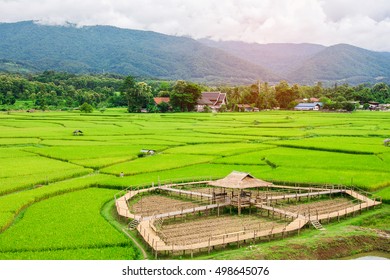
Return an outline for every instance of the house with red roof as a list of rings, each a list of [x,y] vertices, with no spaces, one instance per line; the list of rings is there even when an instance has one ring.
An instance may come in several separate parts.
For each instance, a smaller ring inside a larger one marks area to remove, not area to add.
[[[156,105],[158,105],[162,103],[168,103],[170,102],[170,98],[168,97],[154,97],[153,99]]]

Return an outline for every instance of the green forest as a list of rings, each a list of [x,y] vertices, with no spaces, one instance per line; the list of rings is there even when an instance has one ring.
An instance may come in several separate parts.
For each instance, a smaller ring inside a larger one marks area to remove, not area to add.
[[[192,111],[203,91],[219,91],[227,93],[228,106],[221,109],[234,111],[238,109],[237,104],[248,104],[261,110],[274,108],[291,109],[300,101],[312,98],[318,99],[324,103],[324,109],[353,111],[359,103],[365,109],[369,108],[369,102],[376,102],[384,104],[390,103],[390,85],[385,83],[352,85],[335,83],[332,87],[324,87],[320,81],[312,86],[293,84],[283,81],[272,85],[266,82],[256,81],[249,85],[211,87],[204,84],[182,81],[148,80],[114,74],[74,74],[63,72],[46,71],[35,74],[14,74],[6,73],[0,74],[0,111],[37,109],[38,110],[81,110],[87,112],[98,110],[102,112],[107,108],[116,107],[127,107],[129,112],[139,112],[143,110],[148,112],[185,111]],[[154,103],[153,97],[170,97],[170,104],[163,103],[158,105]]]

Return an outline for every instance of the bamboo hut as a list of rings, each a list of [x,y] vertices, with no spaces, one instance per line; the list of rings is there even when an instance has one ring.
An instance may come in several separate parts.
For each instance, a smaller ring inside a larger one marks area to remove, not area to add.
[[[250,189],[262,187],[270,187],[274,184],[261,180],[254,177],[248,173],[234,171],[225,177],[225,178],[210,182],[209,185],[213,186],[220,187],[231,190],[231,205],[237,206],[239,216],[241,213],[241,208],[250,206],[251,200],[250,202],[251,195],[251,191],[245,191],[245,189]]]

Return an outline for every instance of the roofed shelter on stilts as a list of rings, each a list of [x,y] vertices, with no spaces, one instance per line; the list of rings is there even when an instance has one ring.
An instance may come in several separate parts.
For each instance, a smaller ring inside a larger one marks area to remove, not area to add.
[[[253,177],[253,176],[248,173],[234,171],[228,175],[224,178],[219,180],[209,182],[209,185],[219,187],[232,190],[231,201],[231,205],[237,206],[239,216],[241,213],[241,208],[250,206],[251,201],[250,200],[251,196],[251,192],[244,191],[246,189],[264,187],[270,187],[274,184]],[[236,189],[238,192],[236,195],[234,192]]]

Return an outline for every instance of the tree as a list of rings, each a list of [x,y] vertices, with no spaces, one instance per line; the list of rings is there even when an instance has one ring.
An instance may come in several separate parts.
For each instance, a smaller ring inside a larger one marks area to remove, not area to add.
[[[284,109],[289,108],[290,103],[294,101],[298,96],[299,92],[299,87],[296,85],[290,88],[289,84],[285,81],[281,81],[278,85],[275,86],[275,97],[280,106],[280,108]]]
[[[313,96],[316,97],[320,97],[323,93],[323,87],[322,82],[317,82],[317,83],[313,88]]]
[[[386,84],[382,82],[382,83],[376,83],[372,89],[372,93],[376,101],[380,102],[384,102],[388,100],[386,99],[390,99],[390,89],[389,85]]]
[[[146,108],[149,103],[152,96],[151,91],[151,87],[144,82],[140,82],[136,83],[135,79],[131,76],[125,77],[125,79],[121,88],[121,92],[126,96],[128,108],[128,112],[141,112],[141,108]]]
[[[2,104],[6,104],[11,105],[15,104],[16,100],[15,96],[11,93],[13,92],[8,91],[6,94],[2,94],[0,91],[0,105]]]
[[[240,87],[235,87],[228,91],[228,100],[229,100],[228,104],[228,108],[233,111],[239,110],[238,109],[237,104],[240,104],[242,99],[242,88]]]
[[[158,110],[162,113],[163,113],[167,112],[170,108],[170,105],[169,104],[165,102],[161,102],[161,103],[157,105]]]
[[[249,87],[249,91],[245,96],[245,103],[252,104],[257,104],[258,102],[260,92],[260,88],[259,84],[253,84]]]
[[[137,100],[138,106],[140,106],[142,108],[147,108],[151,103],[153,97],[151,88],[147,83],[143,82],[139,82],[137,83],[136,84],[136,88]]]
[[[83,103],[80,107],[80,111],[84,113],[92,113],[93,111],[93,107],[89,104],[85,102],[86,103]]]
[[[126,97],[127,101],[128,109],[129,112],[132,112],[134,108],[133,107],[134,99],[136,99],[136,95],[135,88],[136,83],[134,77],[130,76],[128,76],[124,80],[120,90],[122,94]]]
[[[276,107],[278,107],[278,103],[276,99],[275,98],[275,93],[273,88],[270,88],[267,82],[262,83],[264,84],[260,84],[259,90],[260,90],[257,104],[256,104],[259,109],[272,109]]]
[[[185,81],[178,80],[175,84],[171,93],[170,100],[171,105],[176,109],[183,111],[193,111],[201,95],[201,90],[199,86],[193,83],[188,83]]]

